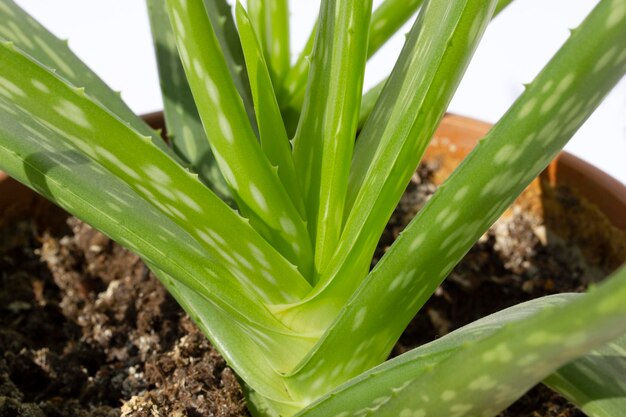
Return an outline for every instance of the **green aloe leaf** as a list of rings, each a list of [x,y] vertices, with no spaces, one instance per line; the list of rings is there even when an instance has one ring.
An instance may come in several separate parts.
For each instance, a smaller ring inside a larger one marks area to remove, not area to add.
[[[271,164],[278,168],[278,175],[291,198],[301,214],[305,215],[304,204],[296,175],[289,139],[286,132],[273,88],[269,72],[261,48],[249,19],[244,8],[238,3],[236,9],[236,16],[250,80],[251,89],[255,105],[261,145]]]
[[[241,217],[204,186],[195,175],[189,173],[140,134],[92,101],[82,89],[74,88],[24,55],[11,44],[2,43],[0,51],[0,168],[61,206],[104,232],[207,300],[238,324],[230,327],[232,332],[244,332],[277,372],[286,372],[298,363],[314,342],[305,335],[296,334],[277,320],[268,309],[272,304],[298,300],[311,290],[308,282]]]
[[[128,248],[159,264],[179,279],[202,294],[209,294],[225,306],[234,301],[235,288],[240,291],[242,286],[230,284],[220,277],[202,247],[164,213],[141,197],[130,187],[103,167],[66,142],[60,132],[40,118],[33,123],[33,114],[10,103],[3,94],[0,98],[1,113],[0,142],[1,167],[13,177],[21,181],[68,211],[85,220]],[[259,314],[260,310],[250,303],[250,307],[238,312],[243,315]],[[254,300],[249,291],[243,299]],[[215,285],[224,281],[225,287]],[[124,219],[123,223],[119,221],[121,215]],[[1,86],[6,86],[4,79]],[[152,240],[144,237],[153,236]],[[133,227],[126,226],[132,222]]]
[[[308,361],[302,372],[315,365],[319,359],[326,358],[325,365],[318,370],[318,377],[324,377],[345,360],[354,356],[354,350],[346,344],[346,337],[376,341],[363,360],[363,370],[382,362],[410,320],[477,239],[485,232],[534,178],[548,165],[626,71],[626,52],[621,45],[621,40],[626,38],[626,3],[613,0],[602,0],[506,114],[440,188],[402,233],[361,285],[327,332],[314,354]]]
[[[387,81],[387,79],[385,78],[365,93],[363,97],[359,119],[359,130],[362,129],[373,110],[377,101],[380,96]],[[494,14],[494,18],[509,5],[511,4],[513,0],[500,0],[497,5]],[[393,0],[388,0],[386,1],[390,2]]]
[[[368,57],[372,57],[413,15],[424,2],[424,0],[385,0],[374,12],[372,16],[372,23],[370,31]]]
[[[221,48],[222,55],[226,62],[236,88],[243,102],[248,118],[253,129],[256,133],[256,128],[255,111],[246,70],[243,53],[238,33],[232,13],[232,8],[227,0],[204,0],[205,8],[214,30],[216,36]]]
[[[280,357],[268,356],[281,361],[273,366],[288,369],[305,352],[310,342],[305,338],[292,334],[272,317],[263,306],[263,301],[254,290],[254,285],[242,284],[230,279],[215,266],[215,262],[199,243],[164,214],[100,165],[90,160],[73,147],[63,144],[56,131],[42,123],[33,128],[32,115],[10,105],[1,97],[0,104],[2,111],[0,134],[0,153],[3,169],[70,212],[78,216],[106,233],[115,240],[166,270],[176,278],[176,282],[188,286],[206,303],[213,303],[238,326],[230,326],[233,332],[245,330],[257,348],[267,354],[288,345],[292,347]],[[10,125],[16,121],[29,123],[31,128],[20,129]]]
[[[93,99],[128,123],[136,130],[142,134],[151,138],[152,142],[164,151],[171,152],[167,146],[156,132],[151,129],[142,119],[134,114],[122,100],[119,93],[112,90],[70,50],[66,42],[57,38],[24,11],[12,0],[3,0],[0,4],[0,21],[4,23],[0,24],[0,40],[9,41],[46,66],[54,69],[56,73],[73,84],[89,89],[91,95]]]
[[[357,289],[365,277],[376,245],[385,225],[408,183],[454,91],[482,33],[491,16],[495,2],[465,0],[455,2],[433,1],[427,3],[422,9],[399,60],[386,86],[383,98],[377,103],[377,110],[361,132],[357,141],[352,165],[345,214],[347,219],[333,257],[321,273],[320,283],[306,300],[277,314],[284,314],[284,320],[297,322],[312,314],[316,315],[318,325],[322,331],[334,320],[338,311]],[[425,60],[434,64],[427,66],[421,65]]]
[[[280,90],[284,79],[290,68],[290,45],[289,22],[289,4],[288,0],[248,0],[247,5],[252,25],[255,29],[266,61],[268,65],[275,90]]]
[[[606,343],[626,333],[626,269],[621,269],[604,284],[583,296],[575,294],[554,296],[532,301],[495,314],[456,331],[447,336],[391,360],[367,372],[333,391],[298,414],[299,417],[336,416],[367,416],[394,417],[401,416],[444,417],[495,416],[537,383],[565,364]],[[359,361],[358,352],[365,350],[368,346],[352,346],[356,353],[351,361]],[[592,353],[572,363],[583,364]],[[341,369],[349,368],[353,362],[346,362]],[[362,345],[370,342],[365,338]]]
[[[499,14],[502,11],[507,7],[514,1],[512,0],[499,0],[497,6],[496,5],[496,10],[494,14],[495,15]]]
[[[365,93],[362,98],[361,107],[359,115],[359,122],[358,127],[359,131],[362,129],[375,107],[377,102],[380,97],[385,86],[388,78],[385,78]]]
[[[330,0],[322,3],[318,32],[313,54],[305,102],[295,138],[293,152],[297,175],[302,185],[307,212],[309,231],[314,242],[316,274],[335,250],[342,228],[343,210],[358,119],[366,59],[369,22],[372,0],[366,0],[355,3]]]
[[[75,152],[98,163],[113,175],[129,184],[138,195],[149,201],[169,218],[196,239],[206,253],[205,257],[213,263],[213,270],[216,274],[240,283],[266,302],[272,303],[306,294],[310,287],[294,267],[279,254],[239,216],[192,175],[153,145],[148,138],[140,134],[92,101],[85,91],[71,86],[24,55],[11,44],[3,43],[0,49],[0,96],[6,103],[7,112],[17,112],[24,118],[31,117],[34,122],[55,133],[51,146],[72,146]],[[13,147],[20,149],[19,134],[10,130],[20,128],[18,121],[3,126],[7,131],[2,139],[10,142]],[[109,195],[108,191],[96,186],[89,195],[101,193]],[[67,185],[76,181],[68,176]],[[23,175],[17,179],[28,182]]]
[[[544,381],[546,385],[563,395],[579,407],[590,417],[611,417],[618,416],[626,410],[626,334],[589,353],[583,357],[563,367]]]
[[[411,18],[424,0],[386,0],[372,13],[368,44],[368,58],[374,55],[394,33]],[[303,103],[310,63],[310,57],[313,51],[317,25],[309,37],[305,46],[288,75],[285,84],[284,96],[280,98],[282,106],[285,112],[290,108],[295,109],[297,114],[301,110]]]
[[[231,199],[230,192],[212,154],[211,150],[193,99],[176,47],[176,43],[166,10],[165,0],[148,0],[148,8],[161,84],[163,99],[165,120],[169,137],[174,149],[198,174],[201,180],[223,199],[227,201]]]
[[[372,16],[368,50],[368,58],[374,55],[414,14],[423,3],[423,0],[385,0],[374,12]],[[309,62],[313,47],[315,36],[315,31],[313,31],[299,57],[289,73],[285,83],[285,89],[279,101],[288,125],[299,113],[303,104],[307,76],[309,69]],[[499,0],[494,15],[497,15],[514,0]],[[361,117],[362,121],[358,124],[360,128],[364,125],[363,120],[369,116],[371,108],[365,107]],[[364,97],[364,104],[370,104]]]
[[[243,215],[249,218],[252,226],[260,233],[291,262],[299,267],[303,273],[308,274],[312,264],[312,253],[311,244],[305,224],[274,169],[262,150],[258,140],[252,129],[230,74],[212,25],[201,0],[167,0],[169,14],[176,35],[178,50],[214,155],[223,174]]]
[[[281,90],[277,92],[277,96],[287,131],[290,136],[294,135],[296,131],[304,98],[309,70],[311,55],[314,47],[316,31],[319,22],[316,22],[310,35],[295,64],[291,67],[286,76]]]

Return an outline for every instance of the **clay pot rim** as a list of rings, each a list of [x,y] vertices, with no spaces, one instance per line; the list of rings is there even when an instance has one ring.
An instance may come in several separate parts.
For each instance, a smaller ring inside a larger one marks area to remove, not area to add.
[[[622,230],[626,230],[626,186],[600,169],[569,153],[564,151],[550,164],[546,171],[548,179],[551,185],[562,184],[567,184],[575,187],[580,194],[586,198],[602,211],[610,222]],[[476,138],[482,137],[493,125],[476,119],[463,116],[447,114],[441,122],[450,128],[463,130],[469,132],[469,136]],[[141,117],[149,124],[155,128],[164,128],[163,112],[158,111],[147,114]],[[0,171],[0,184],[9,178],[4,172]],[[473,147],[475,140],[470,138],[465,146]]]

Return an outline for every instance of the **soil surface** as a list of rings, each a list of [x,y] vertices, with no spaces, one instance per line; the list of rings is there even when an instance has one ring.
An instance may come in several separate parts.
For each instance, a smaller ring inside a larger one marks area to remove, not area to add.
[[[71,217],[65,226],[52,231],[31,220],[13,224],[0,233],[0,416],[67,417],[247,416],[243,396],[233,372],[138,258],[81,222]],[[480,317],[532,298],[564,291],[582,291],[593,278],[574,253],[549,242],[540,219],[521,212],[515,212],[509,219],[501,220],[484,235],[414,320],[396,346],[395,355],[438,337]],[[413,180],[381,241],[376,260],[434,191],[435,187],[429,180],[433,166],[422,166]],[[582,413],[545,387],[538,386],[503,413],[502,417],[583,417]]]

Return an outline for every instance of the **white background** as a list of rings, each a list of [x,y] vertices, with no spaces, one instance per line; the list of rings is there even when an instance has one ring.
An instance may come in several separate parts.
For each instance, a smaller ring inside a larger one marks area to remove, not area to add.
[[[522,84],[530,81],[569,35],[569,29],[577,26],[588,12],[597,4],[599,0],[517,0],[489,26],[481,45],[450,107],[450,111],[488,121],[495,122],[523,90]],[[71,48],[113,88],[122,91],[123,97],[135,112],[139,114],[161,109],[161,100],[145,2],[141,0],[17,0],[18,3],[59,37],[69,39]],[[626,80],[622,81],[565,149],[600,167],[626,184]],[[292,0],[293,53],[295,57],[309,33],[320,0]],[[366,77],[366,88],[373,85],[388,73],[402,45],[402,36],[396,36],[387,47],[373,58]],[[375,5],[382,1],[374,0]]]

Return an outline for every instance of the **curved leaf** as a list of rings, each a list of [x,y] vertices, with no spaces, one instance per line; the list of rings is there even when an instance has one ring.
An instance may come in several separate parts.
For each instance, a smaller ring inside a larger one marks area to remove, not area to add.
[[[494,2],[465,0],[453,2],[428,2],[421,12],[392,75],[386,85],[383,99],[379,100],[376,113],[367,123],[357,140],[351,170],[345,214],[347,218],[339,243],[332,258],[323,271],[318,284],[311,295],[295,306],[289,306],[276,314],[284,315],[286,322],[306,320],[309,314],[315,314],[321,332],[335,319],[338,312],[359,286],[365,277],[376,245],[385,225],[408,183],[454,91],[493,10]],[[421,64],[424,60],[432,62],[428,67]]]
[[[173,32],[171,27],[164,0],[147,0],[150,20],[158,67],[163,98],[165,120],[169,139],[178,155],[189,163],[198,174],[201,180],[223,199],[228,201],[232,198],[230,192],[211,152],[210,147],[196,108],[177,50]]]
[[[135,115],[121,99],[120,93],[113,91],[69,49],[67,41],[62,41],[56,37],[25,12],[12,0],[3,0],[0,4],[0,31],[0,40],[11,41],[23,51],[47,67],[54,69],[56,73],[73,84],[88,89],[93,99],[126,122],[143,135],[150,137],[152,142],[164,151],[171,152],[159,135],[155,132],[139,117]]]
[[[72,149],[83,158],[92,160],[129,185],[139,196],[148,201],[197,240],[216,274],[238,281],[268,303],[305,295],[311,287],[298,272],[237,214],[211,192],[193,175],[189,173],[156,147],[146,138],[93,102],[83,89],[74,88],[24,55],[11,44],[1,44],[0,49],[0,97],[5,101],[3,117],[17,113],[16,120],[8,118],[2,127],[5,133],[2,138],[3,143],[9,142],[7,149],[35,146],[37,140],[49,137],[48,152],[54,156],[55,147]],[[23,129],[30,125],[46,129],[34,136],[24,136]],[[113,197],[114,193],[96,186],[87,196],[102,194]],[[81,179],[68,176],[66,187]],[[25,151],[19,158],[26,159],[30,154]],[[22,175],[20,179],[28,183],[28,178]],[[4,158],[0,163],[5,168]]]
[[[371,114],[377,101],[380,96],[388,79],[384,79],[365,93],[363,97],[359,119],[359,131],[363,128],[367,119]],[[494,14],[494,18],[509,5],[514,0],[500,0],[497,5]],[[387,0],[390,4],[393,0]]]
[[[293,152],[296,170],[303,190],[310,234],[314,242],[315,266],[316,276],[334,252],[341,232],[345,199],[362,92],[367,48],[367,38],[372,0],[363,0],[356,2],[330,0],[322,3],[318,32],[314,48],[304,107],[294,140]]]
[[[374,12],[372,16],[368,50],[368,58],[373,56],[414,14],[422,4],[424,0],[385,0]],[[280,98],[281,107],[286,116],[290,119],[295,118],[294,114],[298,114],[302,107],[309,68],[309,58],[312,52],[315,35],[315,28],[309,37],[305,46],[288,75],[285,83],[286,87],[284,93]],[[494,15],[495,17],[514,0],[499,0]],[[369,112],[362,114],[362,118],[369,116]],[[364,124],[360,123],[360,127]]]
[[[252,128],[256,132],[256,128],[255,111],[245,64],[239,36],[232,13],[232,8],[227,0],[204,0],[206,12],[212,24],[217,39],[221,48],[222,55],[226,62],[236,88],[241,98]]]
[[[374,415],[382,417],[413,416],[444,417],[495,416],[537,383],[568,362],[581,356],[587,351],[599,347],[626,332],[626,269],[621,269],[604,284],[585,295],[560,295],[532,301],[495,314],[456,331],[440,339],[406,353],[369,371],[340,387],[299,413],[298,417],[349,416],[361,417]],[[584,363],[585,357],[573,363]],[[358,353],[352,360],[358,360]]]
[[[243,7],[238,3],[236,10],[236,16],[250,80],[252,93],[255,104],[257,120],[261,145],[271,164],[278,168],[278,175],[292,200],[302,215],[305,215],[304,203],[296,175],[289,139],[286,132],[273,88],[269,72],[260,46],[249,19]]]
[[[424,0],[385,0],[372,14],[369,33],[367,58],[373,56],[414,14],[421,5]],[[302,108],[310,64],[309,60],[312,53],[317,29],[316,24],[296,62],[289,73],[285,82],[284,97],[281,97],[281,105],[285,111],[290,107],[298,113]]]
[[[546,385],[558,392],[578,406],[590,417],[611,417],[620,416],[626,409],[626,334],[601,347],[590,352],[583,357],[563,367],[544,381]]]
[[[291,352],[294,356],[272,357],[280,360],[285,368],[291,366],[290,361],[297,361],[301,355],[296,348],[301,343],[302,337],[293,335],[270,315],[252,286],[231,279],[218,268],[203,246],[172,220],[104,167],[90,159],[74,147],[64,143],[59,137],[59,133],[20,109],[7,103],[4,98],[0,98],[0,147],[1,167],[15,178],[25,183],[60,206],[106,233],[110,237],[176,277],[176,281],[189,287],[199,296],[219,306],[234,321],[257,335],[254,340],[266,354],[284,346],[292,346]],[[272,334],[272,339],[262,338],[260,334]],[[236,325],[230,331],[240,331]],[[16,122],[23,125],[29,127],[19,127]]]
[[[311,242],[304,222],[263,151],[248,121],[211,22],[207,16],[203,2],[199,0],[167,0],[169,14],[176,36],[179,53],[214,155],[242,213],[249,218],[252,225],[260,233],[291,262],[301,268],[302,273],[310,272],[312,261]]]
[[[385,0],[374,12],[372,16],[372,23],[369,36],[368,58],[373,56],[416,12],[424,2],[424,0]]]
[[[288,0],[248,0],[247,5],[251,20],[257,34],[266,61],[271,75],[271,79],[275,89],[280,91],[284,79],[290,68],[290,45],[289,22],[289,4]]]
[[[318,346],[298,373],[307,373],[324,357],[324,365],[316,369],[315,377],[327,379],[334,369],[355,356],[348,340],[376,340],[353,375],[383,361],[410,320],[432,294],[441,282],[472,245],[504,211],[532,180],[543,170],[626,71],[626,55],[621,46],[621,40],[626,38],[626,3],[614,0],[602,0],[504,117],[440,188],[397,239],[356,291],[320,341]],[[329,289],[335,303],[342,293]],[[304,301],[304,311],[316,308]],[[323,298],[318,305],[325,307]]]

